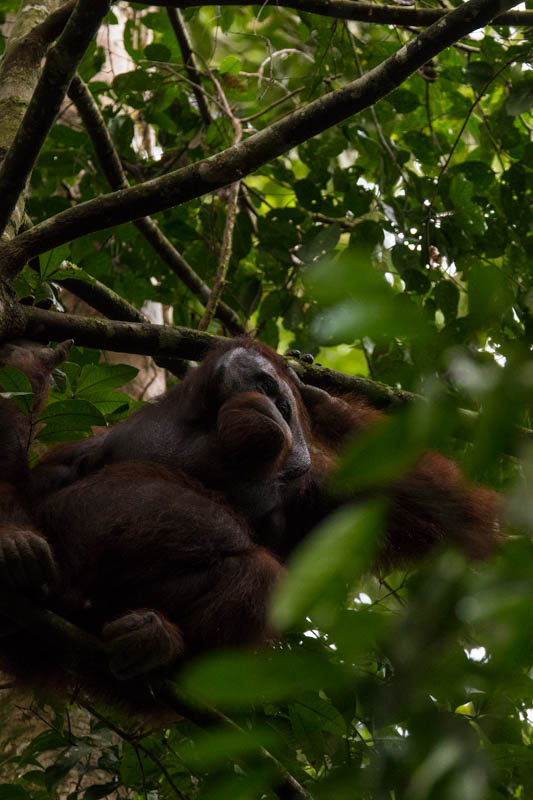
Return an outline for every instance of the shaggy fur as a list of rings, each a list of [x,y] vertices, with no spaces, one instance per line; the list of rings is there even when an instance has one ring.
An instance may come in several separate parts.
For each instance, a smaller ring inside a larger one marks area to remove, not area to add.
[[[0,580],[15,590],[29,593],[76,625],[105,639],[109,649],[109,677],[96,677],[89,662],[76,668],[82,684],[109,694],[124,694],[119,685],[134,685],[125,695],[139,698],[139,684],[146,673],[165,670],[196,653],[226,645],[257,645],[274,637],[266,614],[272,589],[284,569],[283,562],[315,524],[346,499],[329,495],[326,478],[344,441],[380,420],[381,414],[357,397],[336,398],[321,390],[300,384],[279,355],[265,346],[243,337],[215,347],[181,385],[112,429],[92,438],[55,447],[30,475],[24,453],[32,430],[8,400],[0,403],[0,435],[9,468],[0,473]],[[473,558],[486,557],[499,543],[497,494],[468,485],[454,462],[428,452],[408,474],[389,487],[390,513],[379,561],[389,567],[417,560],[441,542],[455,542]],[[4,636],[4,662],[17,674],[56,688],[68,664],[68,654],[55,649],[35,656],[35,642],[24,632]],[[53,361],[36,351],[24,362],[34,386],[45,384]]]

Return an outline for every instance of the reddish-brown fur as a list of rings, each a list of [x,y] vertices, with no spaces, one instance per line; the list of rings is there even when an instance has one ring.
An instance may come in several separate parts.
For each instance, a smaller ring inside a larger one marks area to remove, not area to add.
[[[357,397],[336,398],[320,390],[299,384],[280,356],[264,345],[243,338],[215,347],[199,368],[188,376],[179,387],[110,431],[87,440],[56,447],[29,476],[18,445],[9,450],[15,477],[0,472],[0,579],[18,591],[42,591],[49,607],[87,631],[103,636],[109,647],[111,673],[107,683],[116,694],[119,681],[133,680],[208,649],[235,644],[256,645],[272,638],[267,612],[269,598],[287,557],[312,527],[342,501],[328,494],[326,476],[343,441],[380,419],[381,414]],[[456,464],[437,454],[427,452],[409,474],[390,485],[390,517],[379,562],[388,567],[416,560],[442,541],[457,543],[474,559],[488,555],[499,544],[497,494],[467,485]],[[36,643],[24,633],[6,636],[4,649],[15,672],[23,674]],[[45,683],[54,683],[58,663],[67,656],[56,652],[37,668]],[[15,413],[10,402],[0,403],[0,435],[8,442]],[[32,380],[41,382],[51,367],[45,361],[32,360]],[[85,685],[95,682],[91,664],[78,670]],[[30,678],[36,679],[33,655]],[[22,439],[29,434],[22,423]]]

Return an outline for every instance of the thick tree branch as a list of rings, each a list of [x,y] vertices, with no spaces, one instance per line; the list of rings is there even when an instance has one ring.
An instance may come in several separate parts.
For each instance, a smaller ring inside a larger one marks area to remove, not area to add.
[[[129,184],[104,120],[96,103],[89,89],[79,76],[75,76],[67,93],[74,103],[90,137],[101,167],[112,189],[116,191],[129,188]],[[201,302],[204,306],[209,302],[210,290],[179,252],[161,231],[154,221],[147,217],[141,217],[133,223],[167,265]],[[224,303],[219,303],[216,315],[233,335],[243,333],[245,329],[235,311]]]
[[[63,287],[109,319],[117,321],[134,322],[145,324],[151,324],[149,319],[139,310],[117,293],[94,278],[90,282],[74,277],[56,281]],[[152,357],[158,367],[165,369],[180,378],[186,373],[188,366],[184,360],[172,357],[164,358],[153,352]],[[70,265],[74,273],[77,267]]]
[[[471,31],[484,25],[504,8],[510,8],[517,0],[469,0],[424,31],[379,65],[348,85],[331,92],[221,153],[144,184],[97,198],[66,210],[1,246],[0,251],[0,267],[13,275],[20,270],[28,258],[83,235],[132,220],[144,215],[157,212],[200,196],[234,182],[290,149],[375,103],[399,85],[412,73],[441,51]]]
[[[128,323],[95,318],[87,318],[29,307],[21,307],[25,317],[25,323],[18,335],[44,343],[54,340],[59,342],[72,337],[78,345],[120,352],[185,359],[191,361],[200,361],[214,344],[222,339],[207,333],[181,327],[173,327],[143,323]],[[392,410],[423,399],[418,395],[364,378],[345,374],[327,368],[291,361],[291,365],[304,383],[318,387],[335,394],[354,393],[363,398],[375,407],[384,410]],[[455,434],[460,438],[469,439],[478,421],[478,413],[460,408]],[[523,440],[533,440],[533,431],[523,428],[519,432]]]
[[[302,11],[332,18],[383,24],[420,27],[429,26],[446,15],[447,11],[434,8],[409,8],[360,2],[353,0],[269,0],[268,7],[290,8],[296,11]],[[259,5],[253,0],[247,0],[238,4],[233,0],[223,0],[219,3],[214,0],[192,0],[188,2],[175,2],[175,0],[160,0],[149,4],[155,6],[180,9],[194,7],[215,5],[230,6],[246,6]],[[533,25],[533,11],[517,11],[498,14],[492,21],[493,25],[528,26]]]
[[[31,306],[23,308],[25,316],[25,329],[19,334],[34,340],[45,343],[51,340],[61,341],[67,338],[74,338],[78,345],[119,352],[165,357],[172,356],[188,360],[200,360],[217,338],[207,333],[177,326],[173,327],[149,323],[129,322],[82,317],[76,315],[45,311]],[[65,332],[71,330],[72,334],[66,337]]]
[[[41,73],[41,64],[49,45],[62,31],[74,6],[74,0],[70,0],[67,4],[57,8],[59,4],[57,0],[42,0],[39,4],[25,5],[17,15],[9,35],[6,50],[0,61],[0,163],[10,148],[30,102]],[[25,207],[25,195],[23,192],[18,199],[4,233],[4,239],[12,239],[19,230],[24,217]]]
[[[30,68],[39,66],[42,59],[45,55],[48,47],[62,32],[76,4],[76,0],[69,0],[46,17],[43,22],[37,25],[7,48],[0,65],[0,83],[14,62],[22,61]]]
[[[91,282],[73,277],[58,280],[57,283],[85,302],[94,309],[110,319],[120,321],[133,321],[143,323],[150,322],[143,313],[117,293],[94,278]],[[76,269],[74,265],[70,265],[72,270]]]
[[[24,307],[25,327],[20,335],[46,344],[51,340],[62,341],[72,337],[77,345],[119,352],[166,357],[175,357],[195,361],[201,360],[209,348],[222,339],[207,333],[178,326],[174,327],[144,323],[114,321],[96,318],[85,318],[74,315],[42,310],[34,307]],[[412,401],[416,395],[360,377],[345,375],[336,371],[295,361],[292,365],[304,382],[334,392],[355,392],[368,399],[370,403],[380,408],[400,406]]]
[[[42,146],[59,110],[69,85],[86,50],[97,31],[110,6],[110,0],[78,0],[57,42],[49,51],[42,73],[22,121],[0,168],[0,235],[4,231],[34,165]]]

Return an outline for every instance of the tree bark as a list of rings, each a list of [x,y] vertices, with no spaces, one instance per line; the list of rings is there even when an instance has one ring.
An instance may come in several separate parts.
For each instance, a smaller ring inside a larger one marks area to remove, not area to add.
[[[0,235],[4,231],[18,202],[48,133],[54,122],[70,83],[91,41],[96,34],[105,15],[109,9],[111,0],[78,0],[73,9],[57,42],[49,51],[42,72],[8,150],[0,167]],[[56,32],[57,28],[53,28],[52,33]],[[25,12],[18,15],[25,16]]]

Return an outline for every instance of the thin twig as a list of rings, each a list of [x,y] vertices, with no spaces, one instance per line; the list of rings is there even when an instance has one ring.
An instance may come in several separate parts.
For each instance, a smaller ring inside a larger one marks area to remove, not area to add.
[[[240,182],[238,181],[230,187],[228,196],[226,220],[216,276],[205,310],[198,324],[198,330],[203,331],[207,329],[212,318],[216,311],[217,304],[224,288],[226,281],[226,276],[232,252],[233,235],[236,218],[240,186]]]
[[[376,113],[374,103],[368,107],[371,113],[378,138],[398,172],[402,179],[404,184],[408,187],[408,182],[402,169],[383,132]],[[356,65],[360,76],[364,75],[355,43],[355,38],[348,27],[347,23],[343,23],[347,32]]]
[[[163,62],[151,59],[142,59],[141,63],[145,62],[151,65],[157,66],[161,71],[170,73],[178,82],[181,81],[192,87],[196,86],[196,87],[203,95],[206,100],[215,105],[224,113],[224,109],[221,103],[212,95],[206,90],[204,86],[199,86],[192,81],[173,65],[167,62]]]
[[[185,68],[192,85],[192,89],[198,105],[199,112],[206,127],[210,124],[211,119],[204,95],[201,88],[201,77],[195,63],[192,49],[188,37],[185,25],[180,11],[176,8],[168,8],[167,13],[181,51]]]
[[[229,191],[225,225],[216,276],[206,307],[198,326],[198,330],[206,330],[215,312],[226,281],[226,276],[232,252],[233,234],[235,225],[240,187],[240,180],[231,185]],[[215,87],[226,112],[232,123],[234,130],[233,146],[238,145],[242,138],[242,123],[233,113],[220,83],[210,71],[210,77]]]
[[[464,120],[447,157],[437,176],[434,196],[436,195],[440,182],[452,159],[466,127],[474,111],[477,107],[489,87],[510,65],[516,61],[516,55],[503,64],[496,72],[496,73],[487,80],[475,98],[466,115]]]
[[[93,706],[87,698],[80,699],[80,705],[98,720],[103,723],[118,736],[132,746],[136,753],[140,751],[150,758],[166,778],[172,789],[181,800],[186,800],[185,796],[174,782],[169,772],[161,760],[134,735],[131,735],[102,714]]]
[[[271,69],[275,57],[291,54],[299,56],[307,60],[311,63],[314,63],[313,57],[301,50],[294,48],[284,48],[273,52],[261,63],[258,72],[258,87],[260,87],[263,80],[263,75],[266,65],[269,64]]]
[[[426,81],[425,84],[425,101],[426,115],[432,141],[434,146],[442,153],[442,148],[433,128],[433,123],[431,111],[430,98],[430,83]]]
[[[287,101],[291,98],[305,89],[306,88],[302,86],[286,94],[272,103],[268,106],[261,110],[253,114],[246,117],[241,117],[240,120],[241,123],[247,123],[252,121],[262,116],[270,111],[279,105]]]

